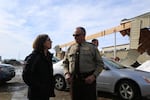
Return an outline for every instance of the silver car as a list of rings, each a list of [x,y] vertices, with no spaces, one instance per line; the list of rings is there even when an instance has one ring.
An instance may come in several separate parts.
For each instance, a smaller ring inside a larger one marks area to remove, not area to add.
[[[63,67],[63,60],[62,60],[58,62],[53,64],[54,71],[55,83],[55,88],[58,90],[64,90],[68,88],[69,86],[66,81],[64,76]]]
[[[137,100],[141,98],[141,97],[145,97],[150,96],[150,73],[134,69],[135,68],[126,67],[110,59],[103,57],[103,61],[105,65],[103,70],[99,76],[97,78],[97,90],[100,91],[112,93],[114,94],[114,93],[118,95],[119,98],[121,98],[121,100]],[[62,61],[61,61],[56,64],[58,65],[54,65],[54,73],[57,77],[55,79],[56,83],[55,88],[56,86],[56,89],[62,90],[66,88],[66,82],[64,77],[63,70]]]

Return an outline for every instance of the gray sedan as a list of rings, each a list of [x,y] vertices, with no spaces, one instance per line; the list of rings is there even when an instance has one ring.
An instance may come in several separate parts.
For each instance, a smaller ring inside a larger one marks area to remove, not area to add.
[[[103,56],[103,61],[105,65],[103,70],[101,73],[97,78],[97,90],[100,91],[114,93],[118,95],[121,99],[122,100],[137,100],[141,98],[141,97],[145,97],[150,96],[150,73],[134,69],[135,68],[126,67],[110,59],[104,58]],[[66,82],[64,77],[63,70],[62,61],[59,61],[61,62],[56,63],[56,67],[54,64],[54,72],[56,84],[55,85],[56,89],[61,90],[65,89],[68,86]]]
[[[15,73],[16,75],[15,71],[15,67],[13,65],[7,64],[0,64],[0,83],[3,83],[10,80],[14,77],[15,77]]]

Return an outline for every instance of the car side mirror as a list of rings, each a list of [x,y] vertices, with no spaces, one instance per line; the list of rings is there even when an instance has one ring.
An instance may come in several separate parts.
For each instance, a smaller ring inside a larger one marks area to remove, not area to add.
[[[105,65],[103,69],[107,70],[111,70]]]

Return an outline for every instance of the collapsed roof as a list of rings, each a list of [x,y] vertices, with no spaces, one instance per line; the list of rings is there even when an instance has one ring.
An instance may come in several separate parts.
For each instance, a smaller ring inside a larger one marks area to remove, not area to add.
[[[130,49],[137,49],[137,50],[140,54],[144,54],[142,53],[147,52],[148,55],[150,55],[150,12],[148,13],[146,13],[142,15],[129,19],[126,19],[122,20],[121,24],[123,24],[129,22],[131,23],[131,27],[127,29],[120,31],[120,32],[123,36],[128,35],[130,38]]]

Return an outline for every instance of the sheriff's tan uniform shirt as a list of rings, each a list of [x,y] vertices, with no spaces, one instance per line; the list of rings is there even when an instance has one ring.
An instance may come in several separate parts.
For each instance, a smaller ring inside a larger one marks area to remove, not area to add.
[[[98,76],[101,71],[102,71],[104,63],[103,65],[103,63],[102,59],[98,50],[93,44],[86,42],[85,42],[81,44],[80,48],[79,63],[80,61],[79,65],[80,73],[89,72],[93,71],[94,69],[94,71],[93,75]],[[74,45],[70,46],[68,50],[64,59],[64,71],[65,73],[70,72],[71,74],[74,70],[75,66],[75,55],[77,48],[78,44],[72,44]]]

